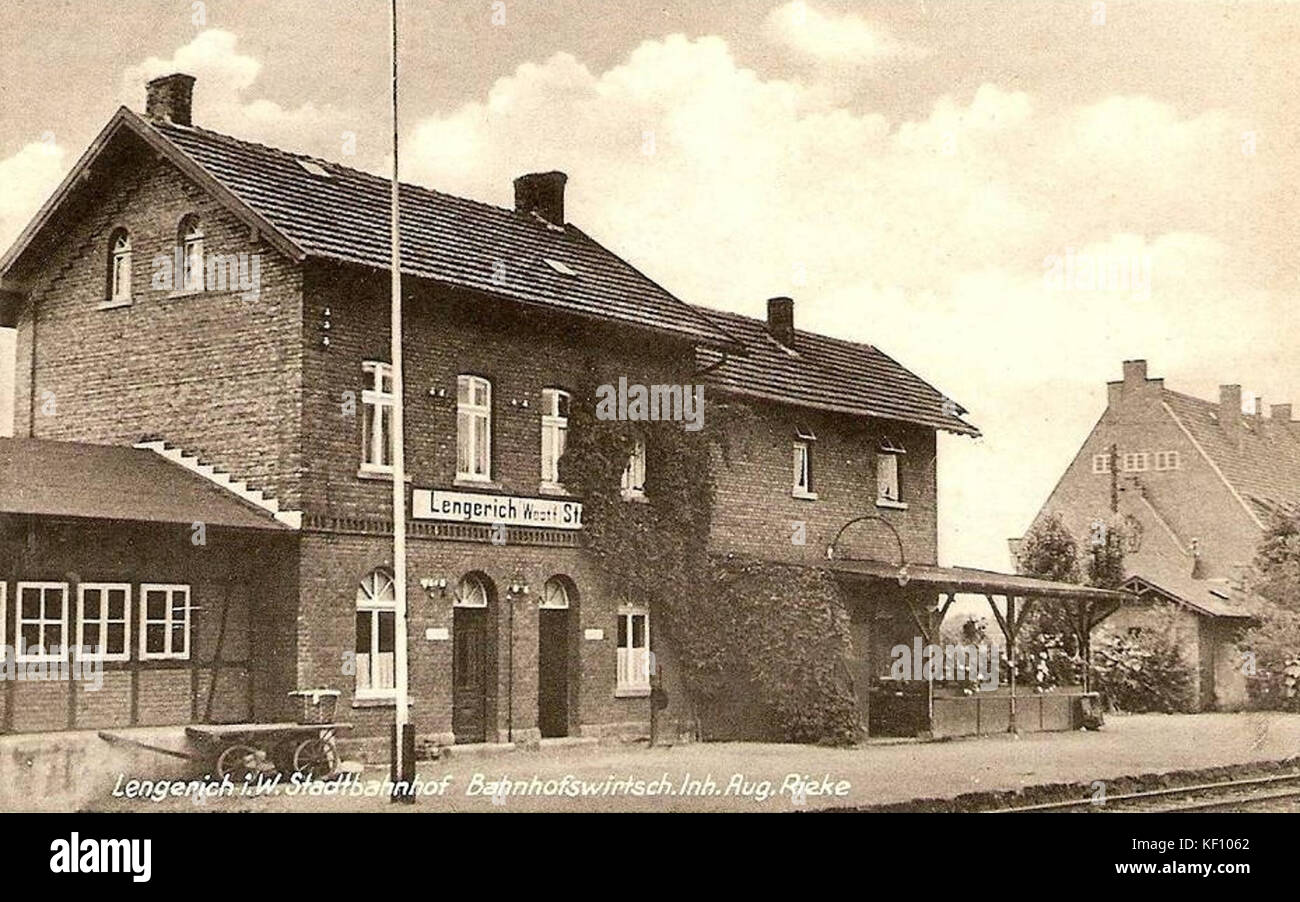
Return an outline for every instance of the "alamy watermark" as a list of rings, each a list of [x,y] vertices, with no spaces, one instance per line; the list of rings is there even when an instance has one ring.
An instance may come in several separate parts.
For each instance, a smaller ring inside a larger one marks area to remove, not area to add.
[[[911,646],[903,644],[895,645],[891,650],[890,678],[899,681],[919,681],[938,680],[958,682],[978,681],[981,690],[992,691],[999,686],[999,649],[987,643],[970,644],[922,645],[921,637],[916,637]]]
[[[18,647],[0,645],[0,681],[35,682],[67,681],[76,680],[86,684],[87,691],[98,691],[103,685],[104,664],[99,647],[63,646],[52,645],[47,652],[39,646],[28,647],[20,640]],[[69,651],[76,652],[70,656]]]
[[[1152,260],[1150,254],[1077,253],[1074,248],[1066,248],[1064,255],[1052,254],[1044,258],[1044,284],[1047,289],[1053,291],[1130,293],[1133,300],[1150,300],[1152,283]]]
[[[183,248],[177,247],[173,255],[159,254],[152,259],[153,274],[150,285],[156,290],[174,292],[239,292],[244,301],[255,301],[260,298],[261,255],[257,253],[205,254],[199,259],[188,258]]]
[[[686,431],[698,431],[703,428],[704,408],[704,385],[678,385],[629,383],[626,377],[619,377],[618,385],[604,384],[596,389],[596,418],[605,421],[681,421]]]

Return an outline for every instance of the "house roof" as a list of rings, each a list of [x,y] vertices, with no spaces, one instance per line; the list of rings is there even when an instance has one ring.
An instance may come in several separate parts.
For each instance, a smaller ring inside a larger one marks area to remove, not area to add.
[[[1150,594],[1156,594],[1187,607],[1202,615],[1220,618],[1251,618],[1248,608],[1250,594],[1222,579],[1195,579],[1189,576],[1181,577],[1166,573],[1154,578],[1135,573],[1125,581],[1124,588],[1140,597]]]
[[[979,429],[960,418],[966,410],[874,346],[796,330],[793,348],[787,348],[772,336],[765,321],[736,314],[707,310],[707,314],[745,346],[745,355],[725,355],[714,349],[702,348],[696,353],[700,367],[707,370],[706,383],[739,394],[832,411],[910,422],[965,435],[979,436]]]
[[[1293,509],[1300,504],[1300,423],[1286,422],[1258,416],[1242,415],[1236,440],[1219,422],[1219,404],[1170,390],[1163,389],[1163,400],[1167,408],[1222,475],[1223,479],[1241,498],[1258,522],[1266,522],[1274,511]]]
[[[25,438],[0,438],[0,513],[139,522],[186,524],[201,522],[208,526],[272,530],[290,529],[271,514],[148,449]]]
[[[711,344],[730,343],[706,318],[570,223],[560,227],[502,208],[410,184],[401,185],[403,271],[419,277],[583,315],[615,320]],[[390,181],[328,161],[310,158],[193,127],[152,120],[142,120],[300,247],[306,255],[386,269],[390,260]],[[309,162],[327,175],[316,175],[302,163]]]
[[[718,366],[707,378],[715,387],[767,400],[863,416],[887,418],[973,436],[980,432],[959,417],[965,410],[877,348],[799,330],[793,352],[774,341],[762,321],[686,304],[571,224],[560,227],[501,208],[405,183],[401,188],[403,272],[437,282],[672,335],[697,345],[701,366]],[[313,257],[386,269],[390,259],[390,181],[364,172],[190,126],[144,118],[123,106],[100,133],[57,190],[0,261],[0,284],[9,285],[20,261],[63,203],[87,177],[98,154],[123,130],[133,133],[215,196],[282,253],[298,261]],[[0,294],[0,321],[13,320],[13,295]]]

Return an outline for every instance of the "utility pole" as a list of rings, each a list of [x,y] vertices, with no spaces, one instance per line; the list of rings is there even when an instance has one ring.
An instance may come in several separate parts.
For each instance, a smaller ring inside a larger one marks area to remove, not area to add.
[[[398,15],[397,0],[391,0],[392,127],[391,242],[391,291],[390,312],[392,391],[392,449],[393,565],[396,602],[394,622],[395,715],[393,733],[391,774],[394,784],[405,783],[406,792],[394,792],[392,800],[413,803],[416,798],[410,790],[415,774],[413,755],[414,735],[409,724],[407,622],[407,592],[404,442],[404,385],[402,355],[402,288],[400,232],[398,97]]]

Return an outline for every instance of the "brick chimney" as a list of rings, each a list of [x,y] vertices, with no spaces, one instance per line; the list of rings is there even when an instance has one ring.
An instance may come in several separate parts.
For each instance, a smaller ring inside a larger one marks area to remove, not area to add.
[[[1218,414],[1220,426],[1234,443],[1239,440],[1242,427],[1242,390],[1240,385],[1221,385],[1219,391],[1220,396]]]
[[[192,76],[182,73],[175,73],[153,79],[147,83],[146,116],[152,119],[188,126],[192,124],[192,94],[196,79]]]
[[[1270,419],[1285,422],[1290,422],[1292,418],[1292,406],[1289,404],[1273,404],[1270,409]]]
[[[564,197],[567,174],[557,171],[539,173],[529,173],[514,179],[516,213],[526,216],[536,213],[550,224],[561,226],[565,225],[564,204]]]
[[[783,345],[790,348],[794,348],[795,334],[793,318],[793,299],[788,297],[776,297],[768,300],[767,305],[767,323],[770,334]]]

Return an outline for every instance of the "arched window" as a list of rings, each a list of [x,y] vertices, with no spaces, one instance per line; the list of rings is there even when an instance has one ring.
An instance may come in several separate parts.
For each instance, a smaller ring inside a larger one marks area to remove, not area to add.
[[[129,302],[131,298],[131,281],[132,259],[131,244],[129,234],[125,229],[118,229],[113,232],[110,238],[110,248],[108,278],[108,300],[112,302]]]
[[[485,377],[463,374],[458,377],[457,426],[457,479],[484,482],[491,480],[491,413],[492,409],[491,384]]]
[[[637,436],[634,440],[627,464],[623,472],[621,482],[622,495],[625,499],[634,498],[643,498],[645,494],[647,451],[645,439],[641,436]]]
[[[489,603],[490,591],[487,579],[479,573],[469,573],[462,577],[457,586],[453,601],[453,605],[457,607],[476,608],[487,608]]]
[[[181,291],[199,291],[204,289],[204,234],[200,219],[195,215],[189,215],[182,219],[179,230],[178,241],[181,253]]]
[[[385,569],[377,568],[366,575],[359,584],[356,594],[356,634],[355,653],[356,675],[356,697],[361,698],[386,698],[393,694],[395,687],[395,628],[396,594],[393,575]]]
[[[564,577],[553,576],[544,583],[539,606],[544,609],[568,609],[570,605],[570,595],[567,581]]]

